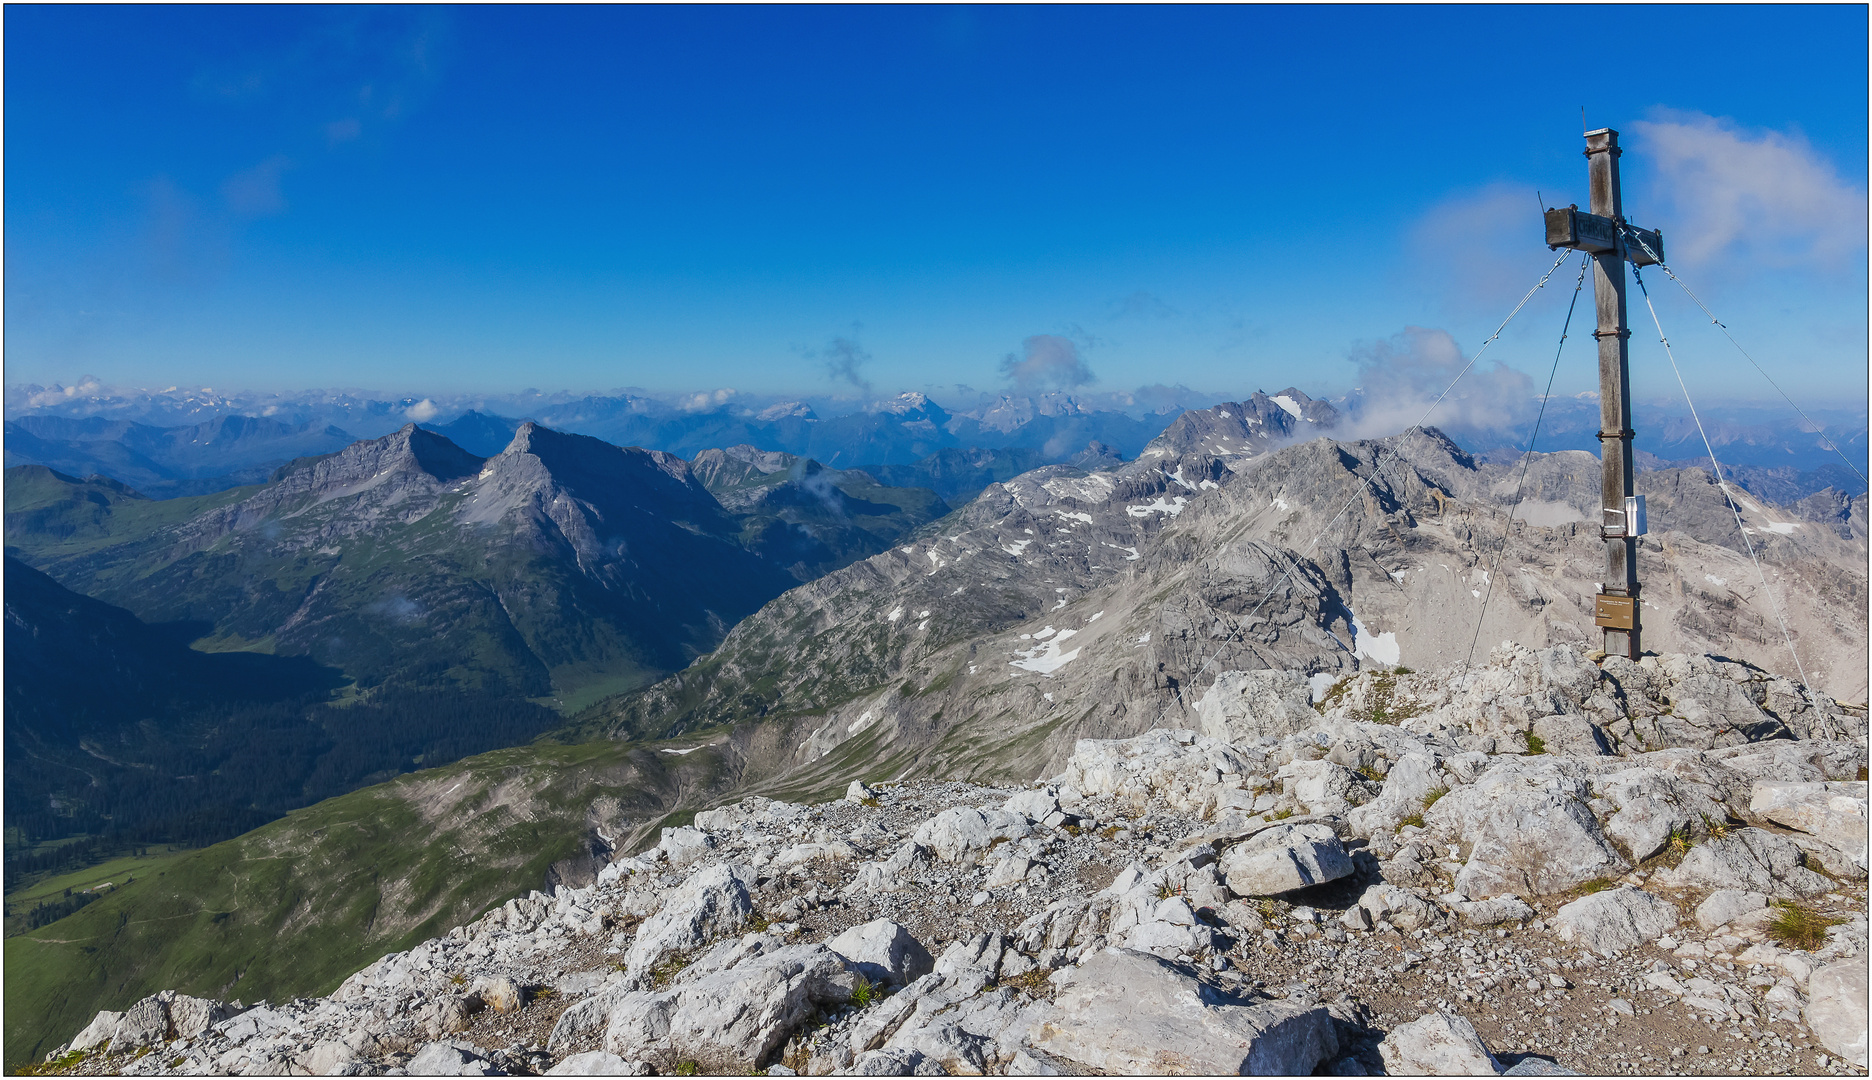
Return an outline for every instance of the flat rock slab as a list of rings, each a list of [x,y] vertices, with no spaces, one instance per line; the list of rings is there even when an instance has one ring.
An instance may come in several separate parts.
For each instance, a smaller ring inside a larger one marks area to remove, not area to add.
[[[1249,1002],[1226,997],[1198,981],[1188,969],[1146,953],[1109,948],[1089,958],[1057,998],[1053,1009],[1039,1017],[1028,1034],[1031,1045],[1047,1054],[1111,1074],[1192,1075],[1310,1075],[1320,1063],[1338,1052],[1338,1040],[1333,1020],[1325,1009],[1284,1001]]]
[[[1809,999],[1806,1009],[1807,1022],[1820,1042],[1840,1057],[1864,1069],[1868,1064],[1868,972],[1864,957],[1855,957],[1814,971],[1809,980]]]
[[[1437,1011],[1392,1029],[1378,1046],[1388,1075],[1448,1076],[1491,1076],[1502,1071],[1470,1021],[1460,1016]]]
[[[1641,890],[1624,886],[1586,896],[1560,908],[1553,920],[1556,932],[1561,939],[1605,955],[1625,951],[1661,936],[1679,923],[1679,912],[1675,905]]]
[[[1319,824],[1272,827],[1230,847],[1221,858],[1221,871],[1229,889],[1239,896],[1271,896],[1343,878],[1354,872],[1353,864],[1331,826]]]

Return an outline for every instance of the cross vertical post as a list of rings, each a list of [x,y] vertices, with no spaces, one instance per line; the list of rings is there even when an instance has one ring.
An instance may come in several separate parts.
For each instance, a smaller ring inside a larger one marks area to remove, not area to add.
[[[1627,527],[1627,498],[1634,495],[1627,314],[1625,243],[1616,243],[1608,250],[1594,253],[1594,295],[1596,304],[1601,416],[1602,498],[1601,532],[1606,546],[1606,575],[1601,594],[1613,599],[1614,606],[1629,610],[1629,629],[1604,624],[1604,652],[1637,660],[1641,654],[1636,538]],[[1623,224],[1619,166],[1618,132],[1608,128],[1585,133],[1589,170],[1591,214]]]

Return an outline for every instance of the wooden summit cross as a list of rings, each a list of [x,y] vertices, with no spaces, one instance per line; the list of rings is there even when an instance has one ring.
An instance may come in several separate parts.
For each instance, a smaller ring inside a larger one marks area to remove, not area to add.
[[[1546,241],[1551,250],[1564,247],[1585,251],[1593,256],[1600,382],[1602,470],[1602,519],[1599,530],[1606,545],[1606,577],[1595,600],[1595,623],[1604,630],[1604,651],[1637,660],[1640,656],[1640,586],[1636,567],[1637,540],[1646,530],[1643,497],[1633,494],[1632,431],[1629,395],[1627,306],[1624,264],[1651,265],[1663,257],[1661,234],[1631,227],[1623,218],[1619,176],[1618,132],[1607,127],[1585,133],[1590,185],[1590,212],[1580,211],[1577,206],[1544,210]],[[1656,258],[1626,238],[1635,232]]]

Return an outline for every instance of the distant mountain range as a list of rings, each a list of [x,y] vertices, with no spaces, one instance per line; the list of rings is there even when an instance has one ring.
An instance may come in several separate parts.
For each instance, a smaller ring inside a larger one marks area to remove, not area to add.
[[[358,439],[380,437],[413,420],[479,457],[498,456],[526,417],[552,429],[690,457],[707,450],[743,445],[805,457],[839,469],[861,468],[888,485],[928,486],[953,505],[992,483],[1041,465],[1128,461],[1184,410],[1214,407],[1221,399],[1182,388],[1152,388],[1131,393],[1004,395],[960,391],[948,406],[919,391],[868,403],[822,398],[798,400],[735,394],[659,395],[642,392],[385,399],[352,391],[225,395],[199,390],[117,391],[88,380],[73,388],[16,387],[7,391],[6,464],[41,464],[75,476],[106,475],[153,497],[199,494],[261,481],[293,457],[334,451]],[[1866,485],[1787,408],[1715,406],[1703,409],[1705,426],[1723,464],[1761,497],[1802,497],[1830,487],[1852,496]],[[1459,412],[1486,418],[1438,424],[1458,444],[1491,461],[1526,448],[1538,402],[1530,400]],[[1640,405],[1633,409],[1638,448],[1657,462],[1690,463],[1707,458],[1689,413],[1676,406]],[[1591,395],[1549,401],[1536,450],[1597,450],[1598,403]],[[1856,469],[1867,469],[1867,423],[1864,411],[1810,410]],[[1333,416],[1309,418],[1321,429],[1368,432],[1368,416],[1396,405],[1355,391],[1326,403]],[[1294,391],[1272,395],[1297,404],[1315,400]]]

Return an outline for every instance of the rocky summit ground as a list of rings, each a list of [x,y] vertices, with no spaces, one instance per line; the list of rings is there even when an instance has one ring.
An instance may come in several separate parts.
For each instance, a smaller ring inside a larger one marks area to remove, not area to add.
[[[614,859],[589,886],[515,899],[444,936],[372,963],[328,997],[249,1006],[163,993],[97,1018],[38,1068],[76,1074],[1018,1074],[1864,1074],[1867,1060],[1866,714],[1734,661],[1692,655],[1606,661],[1561,644],[1542,651],[1503,645],[1482,668],[1427,674],[1370,671],[1323,686],[1291,671],[1229,672],[1200,702],[1201,729],[1158,729],[1124,740],[1080,740],[1062,772],[1017,789],[903,777],[855,780],[845,799],[813,806],[749,797],[663,831],[654,849]]]

